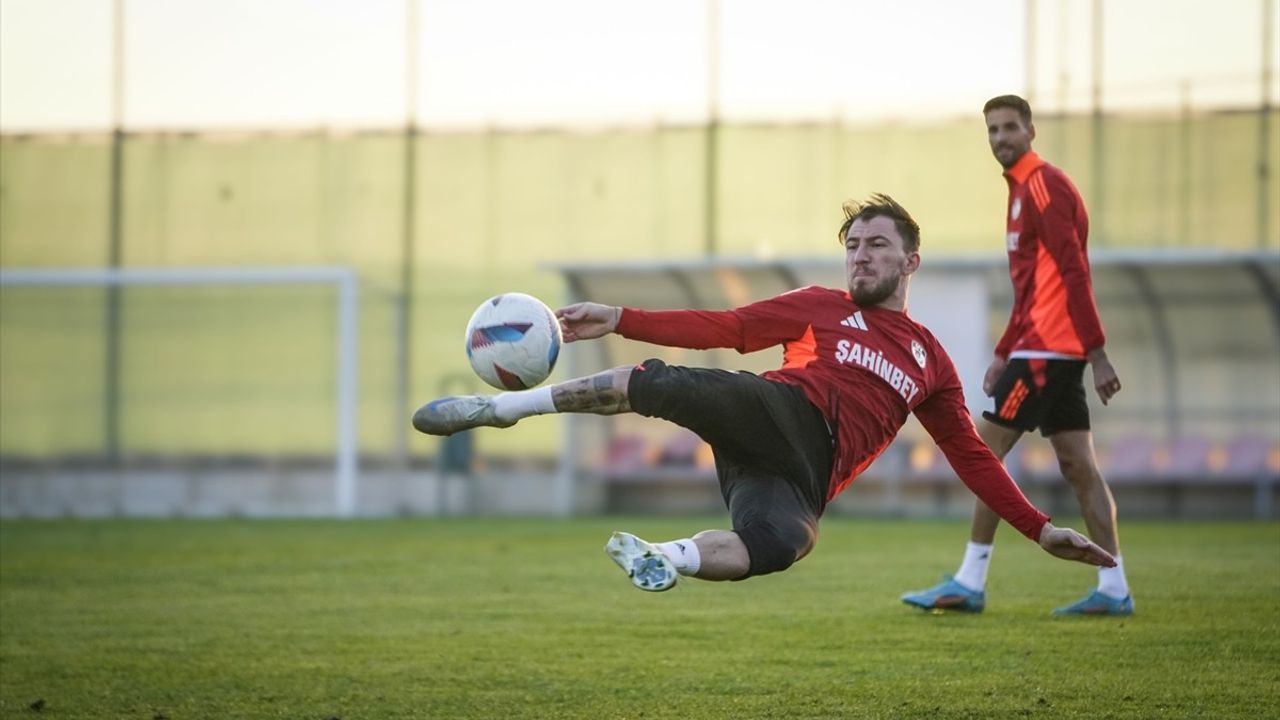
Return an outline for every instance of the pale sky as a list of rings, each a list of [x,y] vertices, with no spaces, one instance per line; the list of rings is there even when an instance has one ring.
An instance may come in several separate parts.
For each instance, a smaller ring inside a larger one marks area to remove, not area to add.
[[[922,120],[975,113],[989,96],[1006,92],[1031,93],[1037,112],[1089,108],[1092,71],[1090,0],[678,0],[416,0],[418,51],[415,113],[423,127],[595,126],[703,122],[713,101],[725,120],[830,121]],[[415,0],[122,0],[125,20],[123,113],[125,126],[136,129],[390,127],[403,125],[409,109],[407,19]],[[1185,97],[1198,106],[1256,107],[1262,100],[1263,8],[1270,4],[1274,28],[1276,0],[1103,0],[1103,108],[1174,107]],[[113,0],[0,0],[0,130],[102,130],[112,125]],[[711,35],[708,20],[713,3],[720,7],[716,81],[710,79]],[[1271,103],[1280,102],[1280,56],[1274,34],[1271,43]],[[1034,8],[1033,88],[1028,88],[1027,7]]]

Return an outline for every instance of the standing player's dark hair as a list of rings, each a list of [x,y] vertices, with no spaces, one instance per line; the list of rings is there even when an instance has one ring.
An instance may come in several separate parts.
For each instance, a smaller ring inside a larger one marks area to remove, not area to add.
[[[1007,108],[1015,110],[1019,115],[1026,127],[1030,127],[1032,123],[1032,111],[1028,102],[1020,96],[1010,94],[994,97],[987,101],[983,108],[983,112],[984,116],[992,110],[999,108]]]
[[[920,243],[920,231],[919,226],[906,209],[889,196],[882,193],[875,193],[865,201],[846,201],[843,205],[845,219],[838,233],[838,240],[843,245],[849,228],[855,220],[867,221],[876,217],[887,217],[894,221],[895,228],[903,240],[904,251],[908,254],[918,252]]]

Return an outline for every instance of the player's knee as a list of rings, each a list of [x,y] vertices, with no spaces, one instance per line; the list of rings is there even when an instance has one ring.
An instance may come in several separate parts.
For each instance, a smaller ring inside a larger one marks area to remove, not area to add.
[[[660,359],[648,359],[628,371],[626,387],[632,410],[642,415],[650,417],[667,417],[674,409],[681,394],[678,381],[667,364]]]
[[[1101,477],[1092,456],[1084,454],[1067,452],[1058,454],[1058,461],[1059,470],[1064,478],[1073,485],[1087,485],[1095,482]]]
[[[747,522],[735,529],[747,548],[750,561],[749,569],[743,579],[785,570],[807,554],[813,547],[817,538],[816,528],[811,524],[800,519],[775,520],[759,519]]]

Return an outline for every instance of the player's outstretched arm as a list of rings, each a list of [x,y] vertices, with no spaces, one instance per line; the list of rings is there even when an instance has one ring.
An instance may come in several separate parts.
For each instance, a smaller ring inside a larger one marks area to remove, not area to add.
[[[567,342],[599,338],[616,331],[623,308],[588,302],[569,305],[554,311],[561,324],[563,339]]]
[[[1096,566],[1115,567],[1117,563],[1110,554],[1081,534],[1069,528],[1058,528],[1049,523],[1045,523],[1039,537],[1039,543],[1044,550],[1059,558],[1077,561]]]

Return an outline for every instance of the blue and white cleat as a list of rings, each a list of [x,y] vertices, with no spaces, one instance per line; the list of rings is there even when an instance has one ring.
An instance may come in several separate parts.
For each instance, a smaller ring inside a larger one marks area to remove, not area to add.
[[[618,531],[611,536],[605,547],[605,552],[628,576],[636,587],[644,591],[659,592],[667,590],[674,586],[678,578],[678,574],[672,562],[655,546],[631,534]]]
[[[1070,605],[1058,608],[1053,611],[1053,616],[1088,615],[1130,616],[1134,611],[1134,604],[1131,595],[1119,599],[1103,594],[1094,587],[1086,597]]]
[[[513,426],[516,421],[502,421],[495,414],[492,397],[481,395],[443,397],[428,403],[417,410],[412,419],[413,426],[422,433],[439,436],[447,436],[461,431],[483,426],[503,428]]]
[[[985,593],[981,591],[974,591],[960,584],[950,575],[944,575],[944,581],[935,587],[922,591],[903,594],[901,598],[904,603],[928,610],[956,610],[981,614],[985,606]]]

